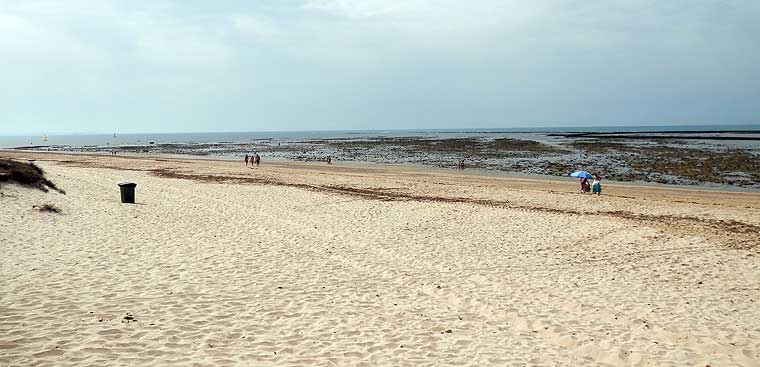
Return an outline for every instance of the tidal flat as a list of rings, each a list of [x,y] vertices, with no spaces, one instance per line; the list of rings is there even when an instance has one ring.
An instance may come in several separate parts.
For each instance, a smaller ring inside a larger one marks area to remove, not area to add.
[[[721,132],[696,134],[685,132],[674,133],[600,134],[484,134],[477,136],[364,136],[340,138],[291,139],[257,139],[241,142],[168,143],[154,142],[139,144],[108,146],[36,146],[32,150],[71,152],[124,154],[163,154],[201,156],[225,159],[240,159],[243,155],[257,153],[264,157],[308,162],[324,161],[330,156],[333,162],[363,162],[385,164],[414,165],[454,169],[459,161],[463,159],[467,170],[475,170],[549,176],[564,176],[577,169],[599,174],[606,179],[624,182],[714,186],[728,188],[760,189],[760,132]]]

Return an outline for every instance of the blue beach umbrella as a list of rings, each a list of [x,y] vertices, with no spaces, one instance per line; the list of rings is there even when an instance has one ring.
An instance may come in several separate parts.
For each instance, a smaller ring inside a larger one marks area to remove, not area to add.
[[[590,179],[594,177],[586,171],[577,171],[570,174],[570,177],[581,178],[585,178]]]

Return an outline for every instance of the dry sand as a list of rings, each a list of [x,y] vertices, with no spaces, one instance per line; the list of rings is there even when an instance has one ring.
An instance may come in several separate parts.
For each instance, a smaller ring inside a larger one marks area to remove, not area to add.
[[[575,181],[532,181],[390,167],[372,167],[313,164],[267,164],[253,170],[237,162],[0,152],[4,157],[35,158],[66,195],[3,185],[0,200],[0,366],[222,365],[260,366],[361,365],[505,365],[760,366],[760,194],[606,185],[603,197],[576,194]],[[117,182],[137,182],[137,205],[120,204]],[[61,207],[63,214],[43,213],[31,208],[48,202]]]

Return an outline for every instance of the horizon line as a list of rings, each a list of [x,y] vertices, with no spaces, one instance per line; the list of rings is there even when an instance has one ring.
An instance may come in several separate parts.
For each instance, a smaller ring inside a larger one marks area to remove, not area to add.
[[[599,128],[614,127],[625,128],[648,127],[696,127],[745,126],[760,127],[760,123],[716,124],[710,124],[698,123],[694,124],[686,123],[684,124],[675,123],[671,124],[614,125],[584,125],[562,126],[486,127],[421,128],[381,128],[359,129],[324,129],[302,130],[269,130],[253,131],[233,130],[211,131],[175,131],[153,132],[148,131],[136,132],[125,132],[121,133],[117,131],[109,132],[54,132],[22,133],[4,134],[0,132],[0,136],[9,137],[31,137],[43,135],[50,136],[85,135],[141,135],[154,134],[158,135],[181,134],[222,134],[245,133],[286,133],[309,132],[337,132],[354,131],[358,132],[367,131],[398,131],[443,132],[472,132],[492,130],[524,130],[529,132],[536,129],[560,129]]]

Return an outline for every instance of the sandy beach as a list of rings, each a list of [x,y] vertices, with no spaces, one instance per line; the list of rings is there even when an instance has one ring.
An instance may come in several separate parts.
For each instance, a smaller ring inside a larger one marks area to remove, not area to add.
[[[253,170],[240,162],[18,152],[0,152],[0,156],[35,161],[66,194],[2,185],[0,209],[0,366],[325,366],[342,365],[395,366],[760,366],[760,194],[606,184],[602,197],[577,194],[577,182],[493,177],[401,167],[310,163],[267,163]],[[117,183],[137,182],[137,204],[120,204]],[[63,213],[42,213],[31,207],[48,203],[58,206]]]

